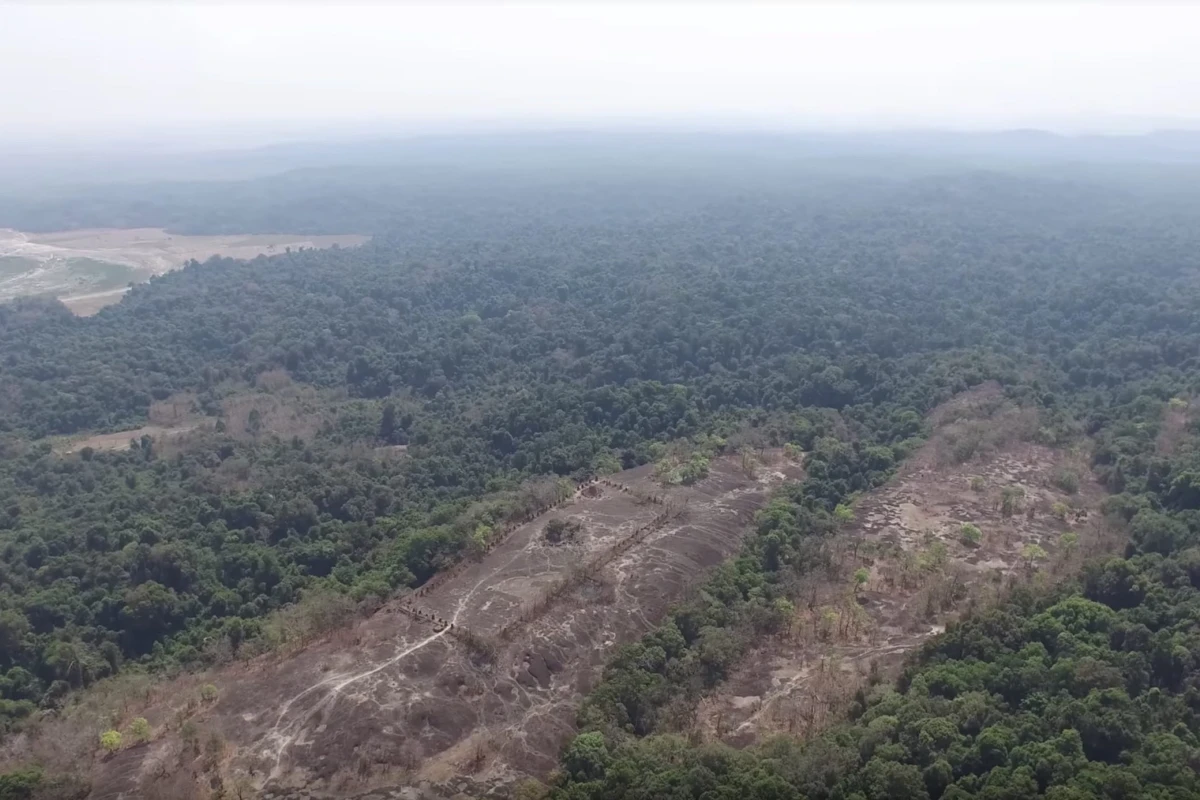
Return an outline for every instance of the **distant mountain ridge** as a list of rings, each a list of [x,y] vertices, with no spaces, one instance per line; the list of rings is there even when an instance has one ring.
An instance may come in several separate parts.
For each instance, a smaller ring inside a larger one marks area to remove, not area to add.
[[[344,166],[402,166],[435,165],[477,166],[502,161],[514,166],[538,161],[548,155],[573,158],[709,153],[715,155],[800,158],[839,156],[898,156],[1044,160],[1115,163],[1200,163],[1200,130],[1168,129],[1142,134],[1061,134],[1039,129],[1020,129],[978,132],[919,129],[848,132],[778,131],[689,131],[665,129],[552,130],[321,139],[274,144],[253,148],[183,152],[155,152],[136,148],[88,152],[0,150],[0,180],[11,187],[190,180],[245,180],[299,169]]]

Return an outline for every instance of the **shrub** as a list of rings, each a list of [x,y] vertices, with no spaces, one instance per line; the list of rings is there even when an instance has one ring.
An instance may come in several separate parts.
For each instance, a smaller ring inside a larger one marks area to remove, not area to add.
[[[688,462],[680,466],[677,471],[678,478],[678,482],[684,485],[690,485],[708,476],[710,467],[710,462],[708,458],[700,455],[694,455]]]
[[[556,518],[548,521],[543,530],[543,534],[547,542],[555,545],[574,538],[583,527],[577,520],[567,520]]]
[[[1053,477],[1052,481],[1055,486],[1068,494],[1072,495],[1078,493],[1080,481],[1078,473],[1070,469],[1064,469],[1057,472]]]
[[[194,720],[188,719],[183,724],[180,729],[180,738],[184,745],[192,748],[198,752],[198,748],[200,731]]]
[[[130,724],[130,733],[131,737],[140,742],[144,742],[150,740],[151,730],[150,725],[144,717],[139,717],[132,720]]]
[[[868,582],[870,574],[868,569],[864,568],[860,568],[855,571],[853,578],[854,586],[856,592],[858,591]]]
[[[964,523],[960,528],[960,538],[965,545],[976,546],[982,541],[982,532],[978,527],[970,523]]]
[[[120,732],[116,730],[108,730],[100,735],[100,743],[102,748],[109,753],[113,753],[120,749],[122,742],[122,736]]]
[[[1005,516],[1011,516],[1019,512],[1022,508],[1025,492],[1023,488],[1019,486],[1010,486],[1004,488],[1002,492],[1000,506],[1001,513]]]

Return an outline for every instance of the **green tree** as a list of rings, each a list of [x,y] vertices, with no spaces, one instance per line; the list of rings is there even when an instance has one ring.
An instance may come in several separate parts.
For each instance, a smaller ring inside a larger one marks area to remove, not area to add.
[[[1048,553],[1039,545],[1033,543],[1029,543],[1024,546],[1022,550],[1022,557],[1025,562],[1027,567],[1032,568],[1036,562],[1047,559]]]
[[[148,650],[153,642],[175,628],[181,620],[181,609],[179,599],[174,591],[155,581],[148,581],[126,592],[124,605],[119,614],[125,631],[130,638],[132,648],[136,650]]]
[[[24,614],[14,609],[7,609],[0,612],[0,662],[9,663],[18,658],[24,646],[25,637],[30,633],[30,625]]]
[[[575,780],[595,780],[603,777],[611,759],[604,736],[597,732],[578,734],[568,747],[563,758],[564,767]]]
[[[388,402],[383,405],[381,420],[379,427],[378,438],[385,443],[393,444],[397,430],[396,409],[394,403]]]

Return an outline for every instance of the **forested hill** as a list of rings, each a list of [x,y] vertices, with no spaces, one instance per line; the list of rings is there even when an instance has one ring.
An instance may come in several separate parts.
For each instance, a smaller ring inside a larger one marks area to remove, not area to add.
[[[1115,191],[1139,202],[1143,214],[1169,217],[1181,200],[1195,204],[1200,173],[1200,138],[1193,134],[1073,138],[1032,131],[989,134],[909,133],[846,135],[565,132],[297,144],[246,151],[153,157],[143,153],[91,157],[104,167],[63,172],[62,163],[40,164],[38,158],[0,156],[0,226],[33,232],[98,227],[163,227],[182,234],[284,233],[402,233],[408,243],[419,240],[437,246],[461,239],[475,240],[537,220],[562,224],[630,223],[694,213],[734,196],[769,197],[783,202],[850,203],[896,200],[895,192],[921,191],[912,180],[983,172],[1017,176],[1022,186],[1011,189],[1028,201],[1036,198],[1024,183],[1077,183],[1074,196],[1054,195],[1088,213]]]
[[[838,504],[884,481],[923,433],[922,415],[953,393],[995,379],[1014,401],[1040,408],[1042,443],[1101,441],[1096,460],[1111,489],[1137,498],[1128,509],[1170,510],[1174,539],[1158,555],[1186,550],[1199,528],[1190,451],[1155,462],[1152,441],[1164,403],[1195,392],[1200,353],[1200,197],[1181,180],[1149,167],[1102,173],[1062,165],[1047,173],[839,160],[731,170],[731,162],[664,171],[592,169],[587,180],[528,169],[442,176],[403,186],[349,170],[347,192],[296,175],[178,194],[177,186],[138,208],[135,187],[82,194],[82,204],[9,205],[0,218],[34,227],[101,224],[178,225],[195,216],[203,230],[263,228],[367,230],[376,236],[361,248],[297,252],[246,262],[216,259],[153,279],[91,318],[75,318],[54,300],[21,300],[0,307],[0,730],[27,725],[38,709],[55,710],[76,690],[130,667],[198,667],[277,645],[279,611],[302,597],[381,598],[421,583],[533,506],[526,482],[540,476],[581,477],[654,460],[668,441],[732,435],[818,453],[804,490],[784,498],[800,517],[825,520]],[[150,432],[129,447],[68,449],[58,437],[124,430],[145,423],[160,406],[182,406],[196,433],[175,442]],[[599,768],[569,773],[561,790],[573,797],[626,796],[606,753]],[[1195,753],[1192,666],[1162,685]],[[978,652],[953,637],[931,660]],[[796,782],[774,793],[707,795],[689,790],[675,796],[795,796]],[[901,701],[887,697],[869,713],[885,718]],[[854,799],[862,786],[848,783],[836,798]]]

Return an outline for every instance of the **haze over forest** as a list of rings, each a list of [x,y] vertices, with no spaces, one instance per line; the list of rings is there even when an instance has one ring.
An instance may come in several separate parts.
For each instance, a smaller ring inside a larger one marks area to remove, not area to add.
[[[1195,45],[1200,13],[1194,4],[1042,3],[552,4],[258,4],[101,2],[5,5],[0,11],[6,45],[0,52],[0,73],[10,77],[0,88],[5,140],[42,143],[55,138],[81,145],[101,139],[234,142],[335,132],[402,132],[409,126],[473,129],[482,124],[520,126],[641,123],[733,126],[1027,128],[1103,132],[1182,127],[1200,120]]]
[[[1111,3],[414,4],[0,3],[0,800],[1180,800],[1200,799],[1200,5]]]

